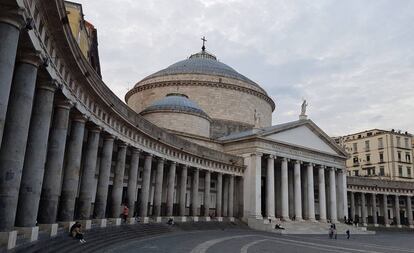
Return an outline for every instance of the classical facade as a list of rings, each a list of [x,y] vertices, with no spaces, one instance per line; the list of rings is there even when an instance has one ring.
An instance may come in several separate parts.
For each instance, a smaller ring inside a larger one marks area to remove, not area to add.
[[[127,204],[131,209],[129,223],[135,223],[134,216],[139,216],[142,222],[158,222],[170,217],[183,221],[242,219],[254,227],[276,219],[287,221],[311,220],[326,227],[325,221],[339,222],[348,215],[347,184],[345,161],[348,155],[304,114],[305,107],[299,120],[271,127],[271,114],[275,108],[275,103],[260,86],[219,61],[203,47],[202,51],[142,80],[125,96],[128,105],[116,97],[104,83],[82,51],[73,35],[63,1],[5,0],[0,6],[0,161],[0,243],[12,249],[18,233],[32,241],[37,239],[39,229],[55,235],[59,226],[66,228],[76,220],[81,221],[88,230],[93,222],[96,226],[120,225],[121,206]]]

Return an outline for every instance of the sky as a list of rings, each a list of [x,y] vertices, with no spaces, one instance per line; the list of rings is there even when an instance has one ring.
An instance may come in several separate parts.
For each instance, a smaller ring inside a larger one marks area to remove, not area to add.
[[[124,101],[125,95],[138,81],[155,72],[200,51],[202,35],[207,38],[206,46],[208,51],[216,55],[218,59],[259,84],[277,104],[273,115],[273,124],[297,120],[303,98],[309,103],[307,116],[331,136],[343,135],[374,128],[387,129],[397,129],[414,133],[414,0],[215,0],[75,0],[83,4],[85,19],[93,23],[98,31],[100,61],[104,82]]]

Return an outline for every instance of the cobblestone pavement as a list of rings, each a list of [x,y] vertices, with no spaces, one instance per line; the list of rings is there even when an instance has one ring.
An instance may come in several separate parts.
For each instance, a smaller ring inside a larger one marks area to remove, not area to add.
[[[350,253],[356,252],[361,253],[374,253],[378,252],[385,253],[407,253],[414,252],[414,233],[380,232],[376,235],[358,235],[352,236],[350,240],[346,239],[345,235],[338,235],[338,240],[331,240],[327,236],[317,235],[277,235],[270,233],[259,232],[250,230],[236,231],[233,230],[229,231],[210,231],[180,232],[131,242],[120,247],[106,250],[109,252],[119,252],[134,253],[138,252],[153,253],[243,253],[270,252],[281,252],[286,253],[295,252],[306,253],[327,252]]]

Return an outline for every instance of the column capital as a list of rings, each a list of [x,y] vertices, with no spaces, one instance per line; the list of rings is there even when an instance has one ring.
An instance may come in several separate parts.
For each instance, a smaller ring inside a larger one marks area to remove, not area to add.
[[[104,133],[104,135],[103,139],[106,140],[111,140],[113,141],[117,138],[111,134],[107,133]]]
[[[268,156],[267,154],[267,158],[270,159],[276,159],[277,158],[276,155],[269,154]]]
[[[89,119],[89,117],[85,115],[81,114],[77,114],[73,116],[71,120],[74,121],[82,123],[86,123]]]
[[[121,141],[117,143],[119,149],[120,148],[126,148],[130,145],[122,141]]]
[[[147,153],[146,152],[145,157],[149,157],[153,158],[155,156],[151,153]]]
[[[36,68],[43,62],[40,51],[24,48],[18,52],[18,56],[16,60],[18,62],[29,64],[30,64],[36,67]]]
[[[290,160],[290,159],[285,157],[281,157],[281,160],[284,161],[289,162]]]
[[[170,161],[170,165],[177,165],[177,162],[175,161]]]
[[[0,7],[0,23],[6,23],[15,26],[19,31],[25,24],[24,13],[25,9],[24,8],[14,7],[6,5],[1,4]]]
[[[93,126],[89,129],[87,130],[90,132],[99,133],[104,129],[100,126],[94,125],[96,126]]]
[[[313,163],[309,162],[308,161],[307,166],[315,167],[315,164]]]
[[[301,160],[295,159],[295,164],[302,164],[303,162]]]
[[[166,160],[164,157],[158,157],[156,158],[158,162],[160,162],[164,163]]]
[[[131,153],[134,154],[140,154],[138,153],[142,152],[142,150],[138,148],[132,146],[131,149]]]
[[[57,101],[57,102],[55,106],[59,108],[70,110],[74,105],[74,103],[72,101],[68,100],[64,99],[66,100],[61,100]]]
[[[47,90],[54,93],[60,86],[60,85],[56,79],[51,79],[53,80],[49,80],[39,81],[39,85],[36,87],[39,89]]]
[[[255,156],[262,157],[263,155],[263,153],[259,152],[254,152],[249,155],[251,156]]]

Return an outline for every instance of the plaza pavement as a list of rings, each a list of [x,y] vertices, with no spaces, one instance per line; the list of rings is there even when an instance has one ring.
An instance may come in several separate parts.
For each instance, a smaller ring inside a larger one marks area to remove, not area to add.
[[[325,252],[352,253],[356,252],[361,253],[407,253],[414,252],[414,233],[390,232],[380,232],[376,235],[351,235],[351,239],[347,240],[345,235],[338,235],[338,240],[332,240],[323,235],[277,235],[270,233],[261,232],[249,230],[235,230],[227,231],[217,230],[213,231],[177,232],[130,242],[104,251],[109,252],[116,252],[135,253],[139,252],[152,253],[247,253],[270,252],[278,252],[289,253],[293,252],[308,253]]]

